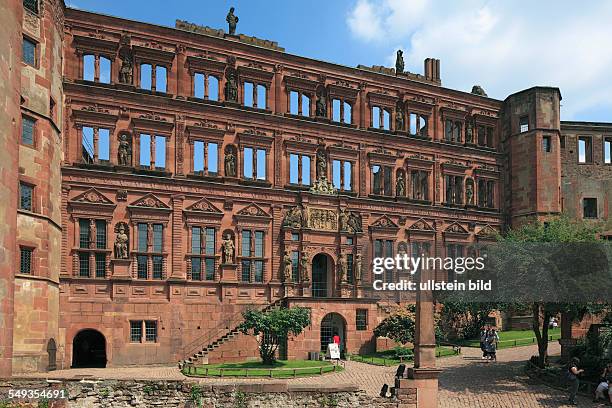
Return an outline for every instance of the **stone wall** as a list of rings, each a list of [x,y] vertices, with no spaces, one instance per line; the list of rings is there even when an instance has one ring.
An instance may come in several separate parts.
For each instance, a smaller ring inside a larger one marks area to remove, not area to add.
[[[156,407],[205,408],[249,408],[253,407],[280,408],[298,407],[302,408],[343,407],[363,407],[416,408],[413,399],[402,399],[402,405],[394,398],[371,397],[354,387],[330,387],[324,388],[293,385],[289,386],[283,382],[249,383],[226,385],[200,385],[194,382],[170,381],[82,381],[50,382],[26,380],[0,381],[0,403],[7,394],[9,389],[64,389],[69,397],[63,400],[50,401],[49,408],[83,408],[96,407],[121,408],[125,407],[146,408]],[[34,401],[31,406],[36,407]]]

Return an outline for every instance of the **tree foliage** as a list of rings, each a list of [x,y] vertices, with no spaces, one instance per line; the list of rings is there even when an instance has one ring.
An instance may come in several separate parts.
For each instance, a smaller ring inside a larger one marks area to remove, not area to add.
[[[386,318],[373,330],[376,337],[387,337],[401,344],[405,344],[414,341],[415,327],[415,322],[411,313],[407,310],[402,309]]]
[[[516,263],[515,270],[526,269],[525,279],[537,279],[538,275],[529,266],[535,265],[542,262],[541,254],[526,251],[521,251],[521,247],[514,244],[527,243],[563,243],[567,244],[577,243],[596,242],[599,229],[597,226],[580,221],[571,219],[565,216],[550,218],[545,224],[539,221],[527,223],[515,229],[511,229],[505,234],[497,237],[498,241],[508,244],[506,248],[511,248],[513,256],[507,258]],[[516,307],[529,307],[533,316],[532,327],[538,343],[538,363],[541,367],[545,366],[547,358],[549,319],[559,313],[567,314],[573,320],[580,320],[587,313],[598,314],[607,306],[601,303],[555,303],[543,301],[529,302],[529,305],[522,304],[512,305]],[[538,288],[547,289],[547,284],[539,283]],[[528,276],[529,272],[533,276]]]
[[[310,323],[310,313],[309,309],[301,307],[294,307],[290,308],[276,308],[269,311],[248,310],[243,313],[244,322],[238,328],[242,333],[256,336],[259,346],[260,355],[264,364],[273,364],[279,345],[290,336],[298,336]]]
[[[490,313],[497,308],[497,304],[490,302],[472,302],[460,300],[448,300],[443,302],[443,306],[440,315],[440,326],[448,338],[450,333],[453,337],[459,339],[470,339],[478,336],[481,328],[486,325],[487,319]]]

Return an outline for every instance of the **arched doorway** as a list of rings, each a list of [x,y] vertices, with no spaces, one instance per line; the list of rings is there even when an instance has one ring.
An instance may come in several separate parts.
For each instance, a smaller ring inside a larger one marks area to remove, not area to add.
[[[57,366],[56,357],[57,352],[57,348],[55,340],[52,338],[48,341],[47,345],[48,361],[48,371],[51,371],[56,370]]]
[[[89,367],[104,368],[106,365],[106,342],[104,336],[98,331],[91,329],[86,329],[79,332],[73,339],[73,353],[72,368]]]
[[[333,337],[336,333],[340,338],[340,346],[341,354],[344,354],[346,347],[346,322],[342,315],[335,313],[330,313],[325,315],[321,322],[320,331],[321,351],[326,353],[328,344],[333,342]]]
[[[319,253],[313,258],[312,265],[312,297],[327,297],[331,294],[327,292],[334,289],[330,283],[331,274],[329,270],[331,263],[327,254]]]

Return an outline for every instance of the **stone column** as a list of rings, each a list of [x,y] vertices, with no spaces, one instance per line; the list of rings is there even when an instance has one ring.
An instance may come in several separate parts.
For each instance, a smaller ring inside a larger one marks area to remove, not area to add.
[[[172,255],[172,269],[169,275],[171,279],[182,280],[186,280],[186,273],[183,267],[184,256],[183,255],[183,238],[184,234],[183,227],[183,206],[184,196],[182,195],[172,196],[172,228],[171,232],[172,238],[171,237],[172,246],[170,250]]]

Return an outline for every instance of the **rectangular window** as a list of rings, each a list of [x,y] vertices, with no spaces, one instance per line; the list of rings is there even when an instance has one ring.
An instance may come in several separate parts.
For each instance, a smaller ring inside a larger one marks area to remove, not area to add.
[[[155,321],[145,321],[145,341],[148,342],[156,342],[157,338],[157,322]]]
[[[95,55],[89,54],[83,56],[83,79],[87,81],[94,81],[95,75]]]
[[[332,102],[332,120],[336,122],[340,122],[341,120],[341,115],[340,111],[341,101],[338,99],[333,99]]]
[[[20,274],[32,274],[32,261],[33,249],[29,248],[21,247],[20,250]]]
[[[163,251],[163,225],[161,224],[154,224],[153,227],[153,252],[158,253],[162,253]]]
[[[151,90],[152,88],[152,66],[149,64],[141,64],[140,69],[140,88],[142,89]]]
[[[97,146],[98,152],[98,161],[108,162],[110,159],[110,129],[100,128],[98,130],[98,142]]]
[[[598,216],[597,211],[598,213],[597,204],[597,198],[583,198],[583,217],[586,218],[597,218]]]
[[[138,223],[137,228],[138,250],[138,252],[147,252],[148,250],[148,225],[144,223]]]
[[[263,85],[257,85],[257,97],[256,104],[257,102],[257,107],[261,109],[266,109],[267,107],[267,88]]]
[[[192,238],[191,253],[194,254],[200,254],[201,252],[201,228],[199,227],[192,227]]]
[[[337,160],[333,160],[332,165],[332,180],[334,188],[339,189],[341,189],[341,161]]]
[[[352,163],[345,160],[344,165],[344,186],[343,186],[345,191],[351,191],[352,189]]]
[[[194,96],[194,97],[204,99],[205,95],[205,78],[204,74],[200,73],[195,73],[193,78],[193,82],[194,90],[193,88]]]
[[[372,193],[375,194],[381,194],[382,192],[382,174],[383,172],[381,166],[377,165],[373,165],[375,166],[372,166]]]
[[[142,166],[150,167],[151,163],[151,136],[148,134],[140,134],[140,151],[139,164]]]
[[[208,155],[207,158],[207,170],[209,174],[218,174],[218,143],[208,143],[207,150]]]
[[[196,257],[192,257],[191,262],[191,279],[194,280],[201,280],[202,278],[201,258]]]
[[[219,81],[217,77],[210,75],[208,77],[208,83],[209,87],[208,92],[208,99],[214,101],[218,101],[219,99]]]
[[[36,121],[35,120],[25,116],[22,116],[22,130],[21,143],[28,145],[34,145],[34,129]]]
[[[524,116],[519,118],[519,127],[520,133],[523,133],[529,131],[529,118],[528,116]]]
[[[592,163],[593,159],[592,154],[592,137],[578,137],[578,163]]]
[[[351,191],[352,187],[352,163],[348,161],[337,160],[333,160],[332,165],[332,181],[335,188],[339,190],[347,191]]]
[[[389,196],[393,195],[392,194],[392,171],[391,167],[386,166],[382,169],[384,169],[384,195]]]
[[[551,144],[551,136],[543,136],[542,142],[543,144],[543,151],[546,152],[551,152],[552,147]]]
[[[142,342],[142,321],[130,321],[130,342],[135,342],[139,343]]]
[[[295,232],[293,232],[292,231],[291,236],[292,241],[299,241],[300,237],[300,234]]]
[[[375,240],[374,245],[374,257],[379,258],[383,257],[383,241],[381,240]]]
[[[156,69],[156,86],[155,90],[158,92],[167,92],[167,70],[165,67],[161,66],[157,66]]]
[[[40,0],[23,0],[23,7],[28,10],[36,14],[38,14],[38,1]]]
[[[215,241],[215,228],[209,227],[205,229],[206,233],[205,240],[205,254],[208,255],[214,255],[216,246]]]
[[[110,83],[111,65],[111,61],[108,59],[104,57],[100,56],[99,61],[100,69],[100,73],[99,82],[104,83]]]
[[[155,137],[155,169],[165,169],[166,165],[166,137],[157,135]]]
[[[259,260],[255,260],[257,261],[254,261],[255,271],[254,278],[255,282],[260,283],[264,282],[263,281],[264,265],[263,261]]]
[[[245,147],[243,151],[243,174],[244,178],[251,179],[253,178],[254,171],[253,166],[253,149],[249,147]]]
[[[19,208],[25,210],[29,211],[33,211],[33,193],[34,187],[28,184],[20,182],[19,186],[20,194],[20,204]]]
[[[96,263],[95,274],[96,278],[105,278],[106,276],[106,254],[102,253],[96,253],[95,256],[95,265]]]
[[[215,260],[212,258],[206,258],[205,260],[206,274],[206,280],[207,280],[211,281],[215,279]]]
[[[244,282],[250,282],[251,268],[251,261],[249,260],[243,260],[241,264],[242,264],[241,280]]]
[[[299,282],[299,252],[297,251],[292,251],[291,254],[292,267],[291,272],[291,277],[293,282]]]
[[[138,256],[137,257],[137,273],[138,279],[148,279],[148,257],[144,255],[140,255]]]
[[[295,154],[290,154],[290,175],[289,180],[291,184],[298,184],[299,176],[299,155]]]
[[[85,249],[89,248],[90,242],[90,224],[89,220],[85,219],[79,219],[79,247]]]
[[[264,255],[264,232],[262,231],[255,231],[255,251],[254,256],[257,257],[263,257]]]
[[[243,91],[244,99],[244,105],[248,107],[253,107],[254,102],[253,99],[253,90],[254,86],[253,83],[249,82],[244,82],[244,93]]]
[[[153,256],[152,258],[153,274],[153,279],[155,279],[159,280],[163,279],[163,257],[161,256]]]
[[[201,141],[194,141],[193,160],[193,167],[194,173],[204,173],[204,159],[205,143]]]
[[[356,312],[356,330],[361,331],[367,330],[368,310],[366,309],[357,309]]]
[[[96,229],[96,248],[99,249],[106,249],[107,243],[107,237],[106,239],[107,234],[106,227],[107,229],[107,224],[105,220],[97,220],[95,221]]]
[[[88,163],[94,163],[94,129],[88,126],[84,126],[81,131],[82,139],[82,154],[83,162]]]
[[[266,150],[262,149],[257,149],[257,167],[256,171],[258,180],[265,180],[266,178]]]
[[[37,47],[36,43],[24,37],[23,40],[23,45],[22,49],[23,53],[23,61],[27,64],[32,66],[36,66],[36,47]]]
[[[243,230],[242,233],[242,256],[245,257],[250,257],[251,255],[251,231],[247,230]]]
[[[79,276],[82,277],[89,277],[90,275],[90,270],[89,253],[85,252],[79,252]]]
[[[604,163],[607,164],[612,164],[612,138],[606,138],[605,137],[603,146],[604,150],[603,157],[604,155]]]

